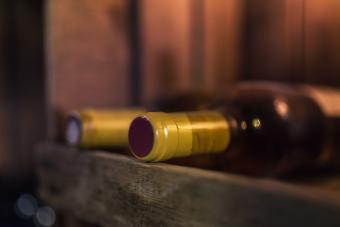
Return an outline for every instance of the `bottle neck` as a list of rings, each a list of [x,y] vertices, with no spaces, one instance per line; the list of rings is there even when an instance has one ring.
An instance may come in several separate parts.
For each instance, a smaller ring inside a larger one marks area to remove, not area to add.
[[[151,112],[135,118],[130,127],[129,134],[129,142],[132,153],[138,158],[147,161],[161,161],[179,157],[184,157],[198,154],[209,153],[220,153],[225,151],[229,146],[231,138],[231,128],[228,120],[220,112],[210,111],[196,111],[198,112],[176,113],[169,114],[160,112]]]
[[[116,147],[128,147],[128,128],[133,119],[138,115],[143,113],[145,111],[139,109],[113,110],[96,110],[86,109],[84,110],[71,112],[66,118],[65,133],[65,140],[68,145],[86,148],[90,148],[103,147],[107,148]]]

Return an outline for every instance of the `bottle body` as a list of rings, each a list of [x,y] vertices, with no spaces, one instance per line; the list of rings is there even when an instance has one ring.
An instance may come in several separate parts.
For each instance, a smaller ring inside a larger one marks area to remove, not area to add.
[[[286,86],[275,84],[262,84],[247,84],[239,87],[226,98],[227,105],[221,110],[233,125],[233,133],[234,139],[227,153],[225,153],[223,158],[227,163],[221,163],[217,158],[219,168],[242,173],[249,173],[255,175],[274,176],[283,175],[298,169],[316,165],[324,150],[327,131],[326,120],[327,118],[320,107],[319,104],[305,93],[302,88]]]
[[[330,128],[339,128],[334,125],[334,119],[338,119],[335,113],[331,118],[316,99],[303,87],[295,87],[271,83],[245,83],[237,86],[228,92],[222,106],[216,110],[224,119],[217,122],[203,117],[213,113],[182,113],[190,120],[186,125],[176,121],[176,115],[167,115],[169,119],[160,125],[177,128],[177,134],[172,136],[179,139],[177,143],[183,143],[184,138],[180,129],[188,129],[195,140],[191,139],[192,146],[187,146],[185,151],[175,151],[171,158],[206,153],[217,153],[209,157],[214,164],[214,168],[229,171],[254,175],[269,176],[280,176],[296,170],[312,166],[329,165],[335,158],[334,145],[337,141],[329,141],[335,131]],[[133,152],[139,150],[138,146],[134,145],[134,120],[130,128],[130,145]],[[151,126],[154,128],[157,117],[148,114],[144,116],[144,120],[151,120]],[[218,140],[226,141],[223,148],[215,149],[210,148]],[[153,135],[155,140],[163,130],[155,131]],[[221,124],[224,129],[223,139],[217,132],[221,130]],[[202,146],[201,150],[195,150],[195,146]],[[192,118],[193,115],[201,115],[201,118]],[[168,155],[159,155],[160,160]],[[337,103],[340,105],[340,95]],[[166,153],[168,148],[163,148]]]

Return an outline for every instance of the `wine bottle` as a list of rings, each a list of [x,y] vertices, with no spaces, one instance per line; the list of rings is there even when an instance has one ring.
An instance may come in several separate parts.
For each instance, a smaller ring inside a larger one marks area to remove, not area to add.
[[[70,112],[66,118],[65,123],[65,141],[67,145],[85,148],[99,148],[122,147],[128,147],[128,133],[127,129],[134,118],[139,114],[146,112],[142,109],[116,110],[82,109],[84,110],[74,111]]]
[[[129,142],[131,151],[136,158],[150,162],[155,162],[201,154],[217,154],[208,156],[213,159],[214,168],[234,172],[262,176],[283,176],[294,171],[315,167],[340,167],[339,147],[340,123],[340,92],[336,90],[327,88],[318,88],[305,85],[295,86],[284,84],[265,82],[245,82],[235,86],[227,92],[223,104],[214,110],[176,113],[152,112],[146,113],[135,118],[130,125],[129,134]]]
[[[85,148],[128,148],[128,130],[131,122],[137,115],[145,112],[145,109],[141,108],[137,109],[84,109],[70,112],[67,116],[64,125],[64,139],[67,145]],[[207,94],[195,92],[189,92],[170,97],[165,97],[157,100],[147,106],[147,109],[152,111],[160,109],[167,112],[193,109],[196,110],[211,108],[217,102],[217,98]]]

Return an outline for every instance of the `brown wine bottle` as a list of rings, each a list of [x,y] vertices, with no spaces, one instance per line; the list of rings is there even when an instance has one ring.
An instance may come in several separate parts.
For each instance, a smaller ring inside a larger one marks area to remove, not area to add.
[[[223,104],[219,108],[208,111],[203,111],[176,113],[150,112],[135,118],[131,124],[129,132],[129,141],[131,150],[135,157],[141,160],[155,162],[181,157],[193,156],[199,154],[214,154],[209,156],[210,161],[215,169],[259,176],[284,176],[295,171],[311,168],[327,167],[339,169],[340,165],[339,149],[340,131],[340,92],[334,89],[305,86],[296,86],[266,82],[245,82],[237,85],[227,91]]]

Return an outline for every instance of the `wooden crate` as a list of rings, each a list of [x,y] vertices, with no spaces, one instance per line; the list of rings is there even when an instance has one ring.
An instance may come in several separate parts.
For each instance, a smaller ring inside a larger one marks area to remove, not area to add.
[[[250,178],[229,174],[164,164],[146,164],[127,156],[101,151],[81,151],[52,144],[43,144],[37,147],[37,174],[39,181],[39,193],[46,203],[58,211],[64,212],[96,226],[228,226],[237,227],[274,226],[278,227],[283,226],[336,227],[340,226],[340,180],[334,178],[317,186],[305,186],[275,180]]]

